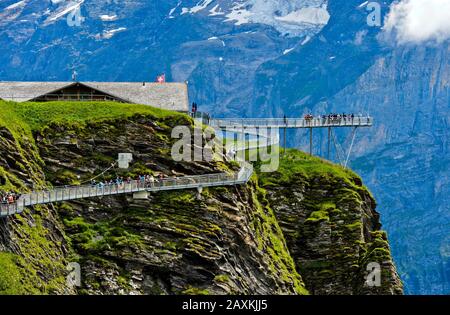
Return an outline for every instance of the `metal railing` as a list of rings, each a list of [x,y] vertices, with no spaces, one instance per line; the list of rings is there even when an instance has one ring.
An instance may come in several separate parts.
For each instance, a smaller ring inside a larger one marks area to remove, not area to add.
[[[202,175],[178,177],[155,180],[154,182],[148,182],[136,180],[119,184],[96,186],[89,185],[83,186],[69,186],[33,192],[21,195],[15,203],[9,204],[0,204],[0,217],[20,213],[27,206],[80,199],[105,196],[142,192],[167,191],[193,188],[222,186],[244,184],[249,180],[253,172],[253,168],[251,164],[243,162],[240,171],[233,174],[222,173]]]
[[[259,128],[263,127],[270,128],[310,128],[333,127],[369,127],[373,125],[373,118],[369,116],[356,116],[354,117],[339,118],[317,117],[309,119],[305,118],[289,118],[285,119],[281,118],[267,118],[255,119],[251,118],[241,119],[237,118],[217,119],[210,119],[210,126],[217,128]]]

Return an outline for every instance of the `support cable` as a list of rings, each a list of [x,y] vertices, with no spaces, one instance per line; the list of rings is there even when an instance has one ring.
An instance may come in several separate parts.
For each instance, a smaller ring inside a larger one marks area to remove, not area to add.
[[[338,143],[336,139],[335,133],[333,130],[331,131],[334,147],[335,145],[336,153],[337,157],[340,164],[343,165],[343,159],[341,159],[341,154],[339,153],[341,153],[339,149],[340,149],[338,145]],[[342,151],[342,148],[341,149]]]
[[[352,139],[351,143],[347,156],[344,166],[344,168],[347,168],[348,163],[351,153],[353,147],[354,141],[356,137],[357,129],[357,127],[355,127],[352,134]]]

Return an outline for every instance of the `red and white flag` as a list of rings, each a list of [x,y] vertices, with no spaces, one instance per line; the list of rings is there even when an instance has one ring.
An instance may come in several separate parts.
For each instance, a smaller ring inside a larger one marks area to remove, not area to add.
[[[165,74],[163,74],[158,76],[157,75],[157,80],[155,80],[159,83],[165,83]]]

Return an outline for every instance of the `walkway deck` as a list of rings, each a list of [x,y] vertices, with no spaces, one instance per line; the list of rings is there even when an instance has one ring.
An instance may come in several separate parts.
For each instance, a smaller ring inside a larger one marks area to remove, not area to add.
[[[210,124],[212,127],[221,129],[232,128],[241,128],[243,127],[247,129],[252,128],[315,128],[338,127],[371,127],[373,124],[373,118],[369,116],[359,117],[360,116],[352,118],[343,118],[337,119],[319,118],[319,117],[310,119],[298,118],[289,118],[285,119],[281,118],[249,118],[241,119],[237,118],[223,119],[211,119]]]
[[[129,183],[124,183],[120,185],[106,185],[102,187],[92,186],[91,185],[55,188],[43,191],[36,191],[21,195],[17,202],[10,205],[4,204],[0,204],[0,217],[7,216],[22,212],[25,207],[35,205],[89,198],[142,192],[151,192],[199,188],[208,187],[227,186],[243,184],[247,183],[253,173],[253,168],[251,164],[243,162],[240,171],[233,174],[229,174],[223,173],[173,178],[164,179],[148,184],[140,181],[134,180]]]

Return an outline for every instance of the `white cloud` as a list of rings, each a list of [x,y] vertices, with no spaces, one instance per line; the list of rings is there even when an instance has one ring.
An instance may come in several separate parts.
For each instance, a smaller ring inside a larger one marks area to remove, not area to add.
[[[418,43],[428,41],[442,42],[450,38],[450,0],[403,0],[392,4],[384,26],[385,31],[395,36],[398,43]]]

